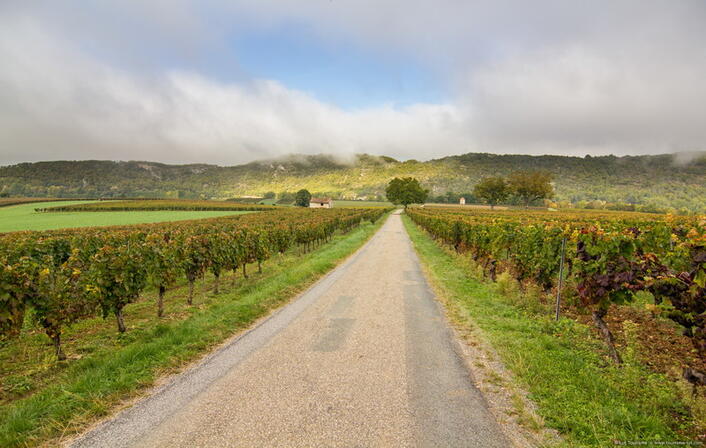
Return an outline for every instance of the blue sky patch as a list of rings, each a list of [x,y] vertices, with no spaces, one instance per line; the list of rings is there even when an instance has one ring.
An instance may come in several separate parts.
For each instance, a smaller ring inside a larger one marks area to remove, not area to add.
[[[319,100],[334,104],[345,109],[365,108],[388,103],[400,107],[415,103],[442,103],[446,96],[436,75],[410,58],[362,49],[349,44],[338,42],[325,43],[300,26],[289,26],[233,37],[232,44],[240,67],[252,77],[277,80],[287,87],[307,92]]]

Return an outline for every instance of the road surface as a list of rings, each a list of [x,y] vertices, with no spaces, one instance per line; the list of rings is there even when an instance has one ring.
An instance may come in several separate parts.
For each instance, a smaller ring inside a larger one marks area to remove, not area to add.
[[[195,367],[178,376],[146,398],[74,441],[72,447],[358,447],[510,447],[454,347],[453,337],[426,282],[399,215],[392,215],[375,236],[359,251],[297,299],[252,330],[208,357]]]

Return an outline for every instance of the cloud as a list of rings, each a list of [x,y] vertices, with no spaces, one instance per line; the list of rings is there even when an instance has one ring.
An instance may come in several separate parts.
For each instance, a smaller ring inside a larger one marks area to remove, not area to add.
[[[623,152],[646,153],[684,151],[706,148],[706,132],[700,111],[706,96],[706,88],[700,80],[706,71],[683,65],[654,66],[610,59],[579,46],[523,56],[486,67],[473,73],[469,80],[471,120],[474,137],[478,143],[491,150],[513,147],[551,152]]]
[[[4,96],[0,106],[0,114],[13,120],[0,136],[4,157],[9,160],[24,160],[32,156],[46,159],[71,158],[153,159],[163,161],[236,163],[294,152],[305,153],[344,153],[379,151],[401,157],[409,153],[433,155],[433,145],[457,146],[464,141],[458,136],[460,120],[454,107],[441,105],[415,105],[404,109],[382,106],[353,112],[320,102],[304,93],[289,89],[272,80],[259,80],[238,84],[219,83],[195,73],[171,71],[155,77],[138,77],[87,59],[65,47],[29,20],[4,28],[5,33],[23,37],[22,51],[10,44],[0,45],[0,57],[9,63],[0,73]],[[27,146],[38,149],[35,155],[27,151]]]
[[[706,101],[706,27],[706,5],[699,1],[555,2],[440,0],[436,2],[315,0],[304,2],[280,0],[202,1],[105,1],[92,6],[70,1],[57,6],[50,2],[33,3],[8,0],[0,11],[0,162],[60,159],[145,159],[169,162],[208,162],[231,164],[296,152],[345,154],[364,152],[422,159],[473,151],[509,153],[604,154],[654,153],[704,149],[706,138],[702,109]],[[357,110],[347,110],[269,79],[250,79],[226,44],[233,34],[272,29],[294,23],[309,30],[325,44],[348,43],[378,54],[401,54],[437,72],[452,94],[447,103],[395,107],[392,102]],[[204,68],[214,64],[227,64],[232,75],[227,81],[214,77]]]

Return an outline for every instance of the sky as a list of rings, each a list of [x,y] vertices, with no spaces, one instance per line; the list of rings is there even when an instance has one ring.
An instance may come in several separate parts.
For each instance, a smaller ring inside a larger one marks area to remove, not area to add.
[[[706,3],[702,0],[532,0],[135,0],[1,0],[0,5],[0,164],[45,160],[107,159],[231,165],[294,153],[348,155],[366,153],[423,160],[470,152],[526,154],[600,155],[652,154],[706,150]]]

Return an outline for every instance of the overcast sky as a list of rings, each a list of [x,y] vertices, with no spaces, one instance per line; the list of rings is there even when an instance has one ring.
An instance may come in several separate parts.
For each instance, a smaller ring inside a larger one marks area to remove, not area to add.
[[[567,0],[424,0],[95,0],[1,0],[0,5],[0,164],[39,160],[98,159],[234,164],[291,153],[369,153],[421,159],[471,152],[584,155],[589,154],[645,154],[706,149],[706,2],[702,0],[571,1]]]

